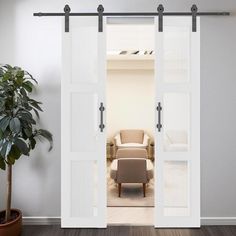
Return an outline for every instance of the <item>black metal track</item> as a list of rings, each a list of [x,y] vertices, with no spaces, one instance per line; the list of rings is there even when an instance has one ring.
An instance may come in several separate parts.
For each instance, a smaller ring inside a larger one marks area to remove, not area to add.
[[[109,12],[105,13],[104,11],[103,16],[157,16],[159,15],[158,12]],[[230,12],[197,12],[196,15],[199,16],[229,16],[230,14]],[[190,16],[193,14],[190,12],[162,12],[163,16]],[[44,16],[65,16],[65,13],[46,13],[38,12],[40,13],[35,13],[32,15],[41,17]],[[100,15],[96,12],[92,13],[87,12],[89,13],[69,13],[69,16],[96,16]]]
[[[65,32],[69,32],[69,17],[72,16],[98,16],[98,32],[102,32],[103,30],[103,16],[154,16],[158,16],[158,25],[159,23],[158,30],[159,32],[163,32],[163,16],[192,16],[192,32],[196,32],[197,30],[197,22],[196,17],[199,16],[227,16],[231,14],[228,12],[198,12],[198,7],[194,4],[191,8],[191,12],[164,12],[164,8],[162,4],[159,4],[158,9],[157,7],[157,12],[108,12],[104,12],[104,8],[102,5],[98,5],[97,12],[91,13],[71,13],[71,9],[70,9],[69,5],[65,5],[64,9],[64,13],[43,13],[41,12],[32,14],[35,16],[40,16],[38,17],[47,16],[64,16],[65,18]]]

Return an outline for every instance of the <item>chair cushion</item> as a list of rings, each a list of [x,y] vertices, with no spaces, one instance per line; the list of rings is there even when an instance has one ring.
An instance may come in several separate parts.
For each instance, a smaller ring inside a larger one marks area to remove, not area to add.
[[[117,176],[117,172],[118,160],[116,159],[112,161],[110,168],[110,177],[115,180],[116,180]],[[147,176],[149,180],[153,178],[154,177],[153,164],[151,161],[152,160],[148,160],[147,158],[146,163],[147,161],[146,165],[147,163]]]
[[[148,146],[146,144],[134,143],[125,143],[123,144],[117,145],[118,148],[145,148]]]
[[[146,158],[148,157],[147,150],[143,148],[120,148],[122,149],[118,149],[116,153],[116,158]]]
[[[143,142],[144,135],[144,131],[142,130],[121,130],[120,133],[121,138],[121,142],[122,144],[127,143],[137,143],[142,144]]]

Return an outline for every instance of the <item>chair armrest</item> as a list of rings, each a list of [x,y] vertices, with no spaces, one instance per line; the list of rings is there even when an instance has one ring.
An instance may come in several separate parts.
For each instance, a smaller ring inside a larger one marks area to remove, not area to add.
[[[148,143],[150,138],[145,132],[143,140],[143,145],[148,146]]]
[[[115,143],[116,146],[120,146],[121,144],[120,134],[118,134],[114,137]]]

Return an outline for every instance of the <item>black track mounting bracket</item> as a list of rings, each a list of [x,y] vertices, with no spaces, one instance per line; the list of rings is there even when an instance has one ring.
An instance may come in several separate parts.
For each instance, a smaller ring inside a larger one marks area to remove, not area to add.
[[[65,5],[64,9],[65,15],[65,32],[69,32],[69,17],[71,9],[70,9],[69,5]]]
[[[197,13],[198,9],[196,5],[194,5],[196,4],[192,5],[191,9],[192,15],[192,32],[197,32]]]
[[[163,16],[164,8],[162,4],[160,4],[157,9],[158,13],[158,30],[159,32],[163,32]]]
[[[104,9],[103,5],[99,5],[97,9],[98,15],[98,32],[103,32],[103,15]]]

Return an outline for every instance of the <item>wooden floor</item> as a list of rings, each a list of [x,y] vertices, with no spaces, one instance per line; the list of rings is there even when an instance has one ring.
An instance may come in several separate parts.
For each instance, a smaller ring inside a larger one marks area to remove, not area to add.
[[[154,227],[146,226],[110,226],[106,229],[60,229],[60,225],[54,225],[50,226],[24,226],[23,231],[21,236],[64,236],[155,236],[214,236],[236,236],[236,226],[203,226],[199,229],[155,229]]]

